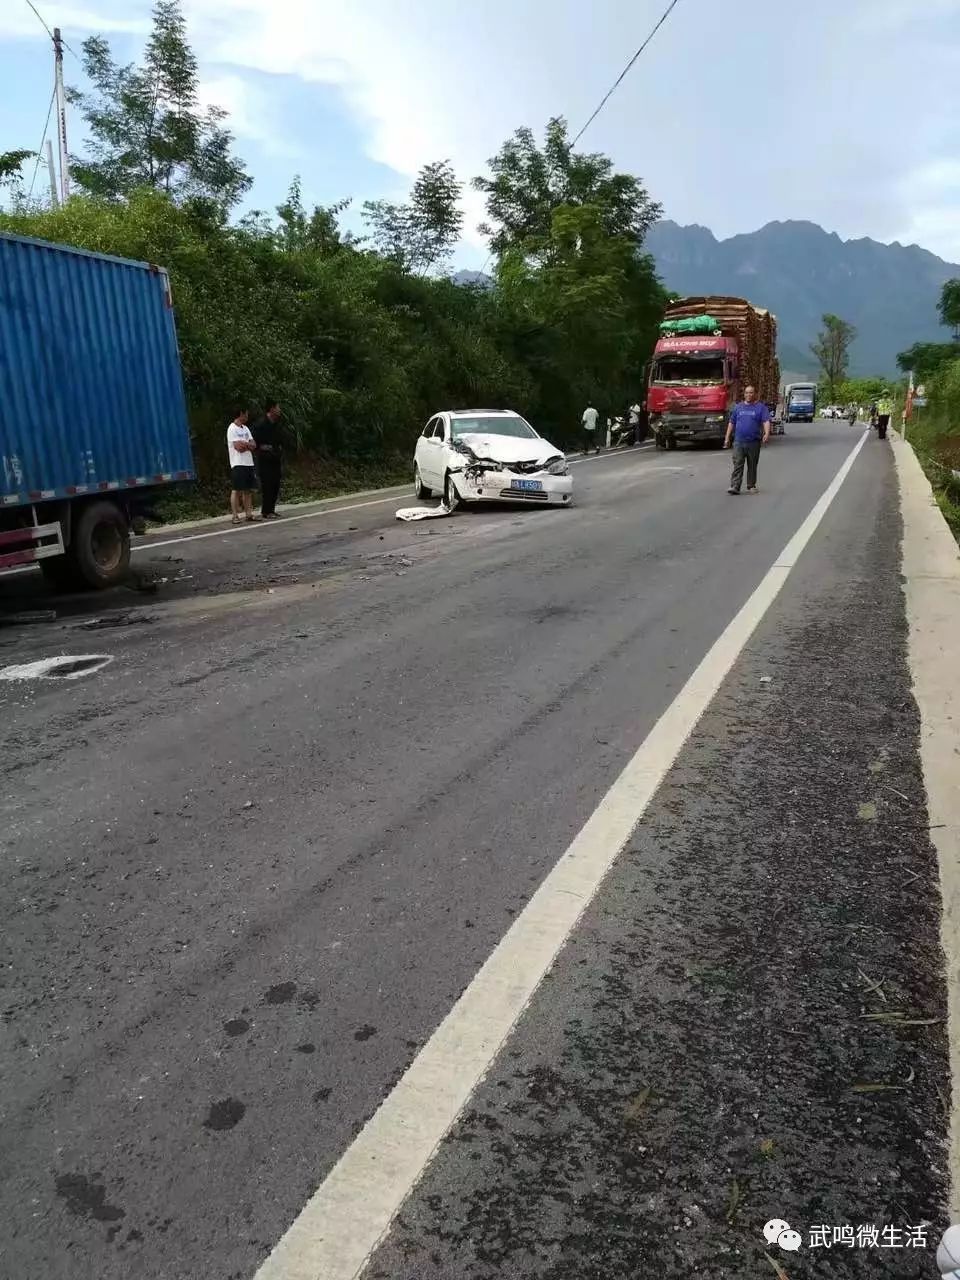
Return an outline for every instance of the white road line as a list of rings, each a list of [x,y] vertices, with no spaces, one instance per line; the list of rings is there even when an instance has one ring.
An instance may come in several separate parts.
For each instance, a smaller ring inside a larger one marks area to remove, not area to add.
[[[132,553],[146,552],[199,540],[238,534],[255,529],[263,530],[269,527],[279,528],[297,521],[317,518],[395,502],[401,504],[409,501],[408,496],[395,494],[391,496],[337,507],[328,507],[295,515],[288,515],[271,525],[259,520],[237,526],[231,526],[194,534],[187,534],[174,538],[137,544],[132,547]],[[36,565],[6,571],[0,578],[37,572]],[[622,455],[609,453],[597,457],[570,459],[570,466]],[[649,449],[652,445],[641,445],[637,450]]]
[[[256,1280],[356,1280],[400,1208],[528,1004],[701,717],[781,589],[847,476],[866,438],[865,432],[825,491],[736,617],[729,623],[545,880],[401,1079],[325,1179],[257,1273]]]

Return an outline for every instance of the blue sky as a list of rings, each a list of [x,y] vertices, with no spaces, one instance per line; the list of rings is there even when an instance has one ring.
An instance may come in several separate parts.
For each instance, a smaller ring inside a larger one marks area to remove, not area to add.
[[[706,225],[721,237],[753,229],[772,219],[807,218],[843,235],[919,243],[956,263],[960,256],[960,0],[807,0],[800,6],[779,0],[680,0],[674,13],[586,136],[583,145],[609,152],[618,166],[640,175],[669,218]],[[184,0],[193,43],[200,58],[204,96],[230,110],[238,148],[255,180],[249,206],[272,209],[298,171],[307,201],[401,197],[421,164],[448,157],[464,180],[474,176],[513,128],[526,123],[539,132],[550,114],[565,114],[577,129],[665,7],[664,0],[441,0],[255,0]],[[53,78],[48,38],[24,0],[0,0],[0,149],[38,146]],[[58,23],[75,49],[93,31],[108,36],[119,58],[136,58],[149,22],[150,0],[34,0],[50,27]],[[466,193],[467,230],[457,255],[459,265],[480,266],[487,255],[474,226],[483,214],[476,194]],[[66,74],[76,81],[80,67],[67,55]],[[79,145],[80,121],[72,120],[74,148]]]

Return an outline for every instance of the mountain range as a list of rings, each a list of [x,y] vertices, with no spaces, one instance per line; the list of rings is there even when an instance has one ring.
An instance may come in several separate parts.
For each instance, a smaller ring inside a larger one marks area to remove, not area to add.
[[[823,313],[832,313],[853,324],[858,333],[851,349],[850,373],[854,376],[896,375],[896,354],[918,341],[947,342],[950,334],[939,324],[936,306],[944,281],[960,277],[960,264],[951,264],[917,245],[884,244],[868,238],[845,240],[808,221],[771,222],[758,230],[720,240],[706,227],[661,221],[648,232],[644,248],[655,258],[658,274],[668,289],[682,295],[715,294],[741,296],[774,312],[778,319],[780,364],[785,381],[817,374],[817,364],[809,349],[821,327]],[[458,283],[484,285],[491,281],[482,272],[462,271],[453,277]]]
[[[949,334],[939,323],[936,306],[944,281],[960,277],[960,264],[950,264],[917,245],[883,244],[868,238],[845,240],[807,221],[771,222],[756,231],[719,240],[706,227],[663,221],[651,228],[645,243],[667,288],[683,295],[726,294],[746,297],[756,305],[771,309],[778,318],[780,363],[785,376],[816,374],[816,362],[808,349],[821,327],[821,316],[828,311],[855,325],[858,334],[851,348],[850,374],[857,376],[896,374],[896,354],[918,341],[949,341]]]

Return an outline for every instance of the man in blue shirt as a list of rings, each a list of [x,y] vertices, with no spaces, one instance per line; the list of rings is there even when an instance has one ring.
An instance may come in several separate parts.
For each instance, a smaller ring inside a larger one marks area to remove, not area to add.
[[[754,495],[757,491],[757,470],[760,447],[770,439],[771,427],[770,413],[766,404],[757,401],[755,387],[749,386],[745,389],[745,400],[736,404],[731,413],[723,447],[728,448],[733,442],[734,462],[728,494],[739,495],[745,463],[747,470],[747,492]]]

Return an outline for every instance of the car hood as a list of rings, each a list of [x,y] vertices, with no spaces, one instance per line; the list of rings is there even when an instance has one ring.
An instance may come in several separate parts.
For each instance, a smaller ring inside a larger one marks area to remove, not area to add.
[[[543,438],[525,439],[485,433],[466,433],[458,439],[469,448],[478,459],[489,460],[510,464],[522,462],[531,463],[545,463],[551,459],[564,456],[562,451]]]

